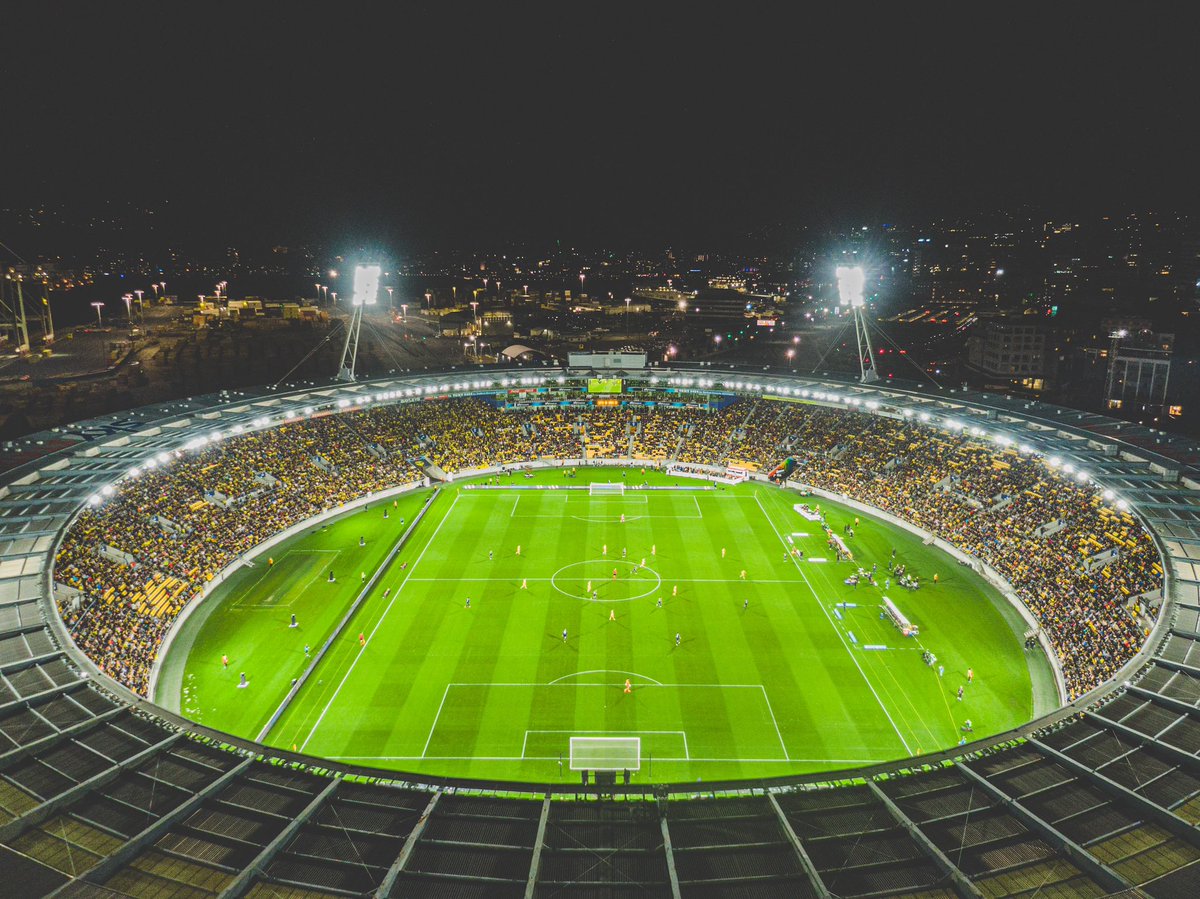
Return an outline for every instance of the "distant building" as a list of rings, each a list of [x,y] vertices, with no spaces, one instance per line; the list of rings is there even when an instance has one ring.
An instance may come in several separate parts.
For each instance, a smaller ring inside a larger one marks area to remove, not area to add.
[[[968,365],[989,388],[1012,387],[1041,392],[1045,387],[1046,371],[1046,336],[1042,327],[1019,318],[984,319],[977,334],[973,335],[968,344]]]
[[[1174,342],[1174,334],[1158,333],[1145,329],[1138,331],[1117,330],[1112,332],[1104,397],[1104,403],[1107,410],[1119,411],[1128,416],[1160,416],[1166,404]]]

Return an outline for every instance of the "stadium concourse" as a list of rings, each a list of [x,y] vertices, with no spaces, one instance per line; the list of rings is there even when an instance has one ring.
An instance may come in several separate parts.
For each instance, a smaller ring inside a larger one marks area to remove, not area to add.
[[[7,448],[23,462],[5,475],[0,572],[0,864],[17,895],[158,896],[254,895],[647,896],[1106,895],[1192,896],[1200,884],[1200,574],[1200,488],[1196,446],[1102,417],[991,396],[871,386],[707,368],[625,371],[628,404],[593,405],[583,390],[586,371],[505,368],[203,398],[104,418]],[[1071,704],[1015,732],[912,763],[777,781],[595,788],[407,778],[293,755],[203,729],[144,701],[152,666],[171,623],[222,569],[275,532],[385,487],[491,465],[562,459],[624,459],[769,470],[785,456],[797,459],[795,479],[869,504],[937,534],[1000,571],[1039,622],[1062,667]]]

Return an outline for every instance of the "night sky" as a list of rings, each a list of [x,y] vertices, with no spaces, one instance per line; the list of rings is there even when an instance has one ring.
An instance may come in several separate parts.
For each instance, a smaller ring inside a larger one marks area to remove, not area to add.
[[[464,7],[438,18],[328,4],[323,15],[304,18],[289,4],[247,14],[248,5],[189,4],[191,19],[170,14],[178,5],[29,3],[6,11],[5,48],[0,57],[5,99],[4,204],[52,201],[95,205],[114,198],[170,206],[169,225],[187,237],[220,234],[222,240],[404,242],[423,247],[490,245],[533,240],[614,245],[673,242],[734,242],[764,226],[888,221],[1031,205],[1060,214],[1133,208],[1194,208],[1200,201],[1199,154],[1193,134],[1200,109],[1194,32],[1185,22],[1143,17],[1114,18],[1081,3],[1051,18],[997,3],[992,17],[966,19],[955,5],[914,16],[906,3],[883,15],[862,4],[840,18],[797,9],[773,18],[739,4],[718,8],[691,5],[652,15],[636,5],[561,4],[526,15],[513,3],[483,16]]]

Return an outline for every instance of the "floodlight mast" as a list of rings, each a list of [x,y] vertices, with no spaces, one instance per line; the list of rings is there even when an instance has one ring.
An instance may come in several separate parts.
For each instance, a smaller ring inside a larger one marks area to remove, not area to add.
[[[879,379],[865,313],[864,287],[865,283],[865,272],[861,266],[838,266],[836,270],[840,304],[849,307],[854,321],[861,383],[871,383]]]
[[[364,307],[376,304],[382,266],[375,264],[361,264],[355,268],[351,319],[347,329],[337,380],[351,382],[355,380],[357,355]]]

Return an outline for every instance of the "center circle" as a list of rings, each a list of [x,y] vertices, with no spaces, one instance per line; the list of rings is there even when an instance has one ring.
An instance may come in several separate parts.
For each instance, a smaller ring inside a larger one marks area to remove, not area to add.
[[[571,598],[597,602],[629,602],[654,594],[661,586],[663,580],[655,570],[625,559],[613,560],[603,558],[571,563],[560,568],[550,577],[551,586],[560,593]],[[653,584],[638,594],[631,592],[642,585],[649,583],[652,576]],[[593,592],[588,591],[587,586],[590,581]]]

